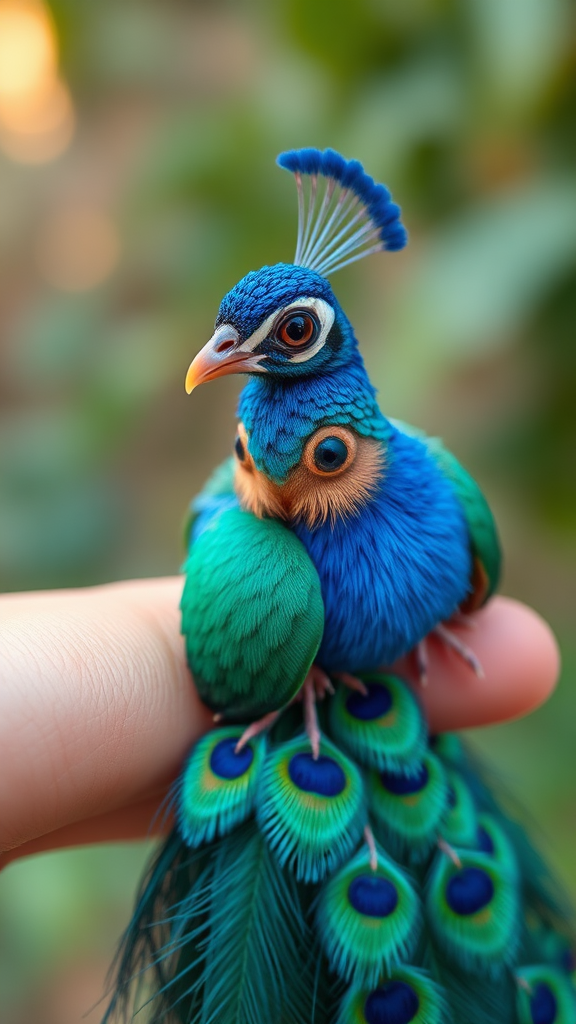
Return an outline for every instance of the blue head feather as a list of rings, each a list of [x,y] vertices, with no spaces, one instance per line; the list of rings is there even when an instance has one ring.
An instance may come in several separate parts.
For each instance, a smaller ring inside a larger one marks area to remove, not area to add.
[[[267,376],[284,381],[331,372],[347,364],[357,350],[357,344],[352,327],[337,300],[328,281],[316,272],[293,264],[280,263],[249,272],[225,295],[220,306],[215,325],[229,324],[235,327],[243,341],[247,340],[273,313],[292,303],[311,298],[323,299],[334,311],[334,321],[326,339],[326,343],[314,357],[301,362],[291,360],[291,353],[281,348],[273,337],[264,337],[254,351],[265,356],[259,367]]]
[[[363,436],[386,437],[387,425],[378,408],[373,387],[368,378],[351,325],[334,296],[328,282],[316,273],[290,264],[278,264],[248,274],[224,297],[216,323],[231,323],[243,338],[249,337],[274,310],[297,300],[314,296],[326,300],[335,311],[334,322],[323,347],[309,361],[294,363],[274,346],[273,339],[264,339],[256,351],[266,355],[260,365],[261,372],[251,376],[240,397],[239,415],[250,436],[250,452],[257,466],[280,483],[300,458],[305,440],[316,427],[329,423],[351,424]]]
[[[257,466],[279,483],[300,459],[305,440],[316,427],[329,423],[349,424],[362,435],[386,438],[389,428],[377,405],[375,389],[369,381],[352,327],[335,297],[329,282],[315,271],[292,264],[281,263],[250,272],[229,291],[222,301],[215,326],[227,323],[235,327],[243,341],[249,338],[271,314],[289,304],[312,297],[324,300],[334,309],[334,321],[323,346],[313,357],[303,362],[295,362],[278,348],[273,338],[264,338],[255,350],[264,356],[257,374],[251,376],[240,397],[239,414],[250,436],[250,452]]]
[[[225,323],[235,326],[243,340],[249,338],[268,316],[285,306],[299,299],[314,297],[323,299],[340,312],[342,318],[352,334],[352,330],[335,297],[329,282],[319,274],[307,268],[285,263],[280,263],[270,266],[264,266],[245,275],[222,299],[215,324],[216,328]],[[273,370],[282,375],[290,369],[287,357],[274,363],[266,361],[264,368],[269,372]],[[296,364],[305,372],[310,372],[311,364]]]

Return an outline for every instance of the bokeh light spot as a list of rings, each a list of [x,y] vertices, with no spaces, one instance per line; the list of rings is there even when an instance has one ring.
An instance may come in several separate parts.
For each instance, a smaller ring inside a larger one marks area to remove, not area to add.
[[[0,146],[14,160],[26,163],[41,163],[54,159],[64,151],[72,138],[74,127],[74,111],[68,88],[58,75],[57,64],[57,42],[53,24],[45,5],[35,0],[0,0]]]
[[[3,98],[26,95],[35,90],[56,74],[56,44],[53,26],[43,5],[29,0],[5,0],[0,5],[0,94]]]

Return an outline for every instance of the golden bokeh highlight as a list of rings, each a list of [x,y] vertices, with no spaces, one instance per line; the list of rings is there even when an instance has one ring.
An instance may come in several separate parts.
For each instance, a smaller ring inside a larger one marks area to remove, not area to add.
[[[74,112],[69,90],[58,74],[58,49],[54,26],[45,5],[36,0],[0,0],[0,147],[14,160],[25,163],[43,163],[58,157],[68,146],[74,132]]]
[[[80,206],[61,209],[45,222],[38,237],[36,247],[36,259],[41,274],[48,283],[63,291],[72,292],[81,292],[97,287],[109,276],[117,264],[120,252],[120,241],[115,225],[107,214],[94,208]]]

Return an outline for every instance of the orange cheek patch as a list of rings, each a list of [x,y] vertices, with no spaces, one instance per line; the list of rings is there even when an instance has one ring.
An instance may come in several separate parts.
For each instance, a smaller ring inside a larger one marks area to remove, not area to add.
[[[239,431],[246,453],[244,461],[236,460],[235,487],[242,507],[261,517],[267,516],[293,521],[303,521],[311,529],[329,520],[333,523],[358,512],[372,497],[383,475],[385,466],[385,450],[380,442],[372,438],[365,438],[339,426],[320,428],[307,442],[301,462],[293,469],[285,483],[280,486],[271,481],[255,467],[248,450],[248,440],[244,426],[240,423]],[[321,439],[333,435],[345,441],[349,454],[343,466],[333,473],[321,473],[314,464],[312,451]]]
[[[244,424],[240,422],[238,426],[238,436],[242,442],[245,454],[245,458],[241,461],[236,453],[236,464],[234,484],[241,506],[246,510],[250,511],[258,517],[286,518],[285,511],[279,498],[279,488],[270,481],[260,472],[256,468],[248,449],[248,437]]]

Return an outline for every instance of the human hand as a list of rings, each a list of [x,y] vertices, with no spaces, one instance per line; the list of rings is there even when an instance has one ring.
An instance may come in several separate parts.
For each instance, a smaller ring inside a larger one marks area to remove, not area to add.
[[[0,596],[0,852],[0,867],[19,856],[64,846],[145,837],[162,799],[194,740],[211,725],[211,714],[199,701],[185,662],[178,608],[182,579],[174,578],[129,582],[79,590]],[[484,666],[485,677],[479,680],[454,654],[432,639],[429,645],[429,685],[421,693],[432,731],[440,732],[497,722],[521,716],[545,701],[555,685],[559,662],[557,648],[549,628],[535,612],[508,598],[496,598],[475,616],[476,629],[461,632]]]

